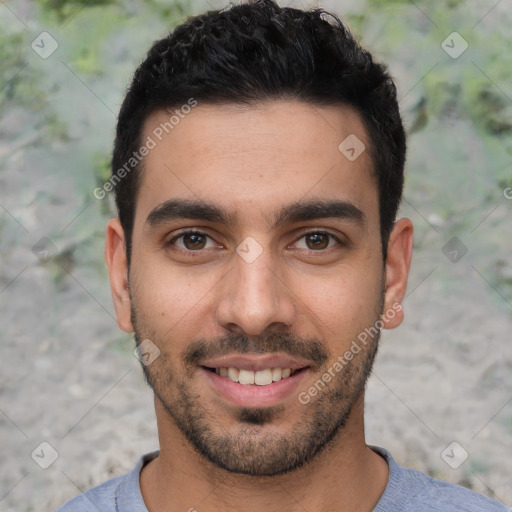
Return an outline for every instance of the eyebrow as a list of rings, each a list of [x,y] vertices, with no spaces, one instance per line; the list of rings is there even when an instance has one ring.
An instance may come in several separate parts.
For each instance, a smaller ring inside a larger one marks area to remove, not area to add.
[[[351,222],[363,227],[367,221],[365,213],[351,202],[339,200],[312,199],[306,202],[300,201],[283,207],[266,218],[275,227],[279,227],[283,224],[320,219],[334,218]],[[181,219],[199,220],[230,225],[236,224],[237,216],[216,204],[192,200],[172,199],[162,203],[153,209],[147,217],[146,222],[150,227],[156,227],[164,223]]]

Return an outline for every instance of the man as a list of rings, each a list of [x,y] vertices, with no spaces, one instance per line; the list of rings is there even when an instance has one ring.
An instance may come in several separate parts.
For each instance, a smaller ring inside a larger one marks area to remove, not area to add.
[[[239,511],[506,511],[503,505],[473,492],[400,467],[385,449],[366,446],[364,435],[364,389],[377,351],[380,329],[397,327],[403,319],[402,305],[412,252],[412,223],[407,219],[395,220],[403,186],[405,139],[393,82],[382,65],[373,62],[338,19],[319,10],[310,12],[279,7],[270,0],[261,0],[192,18],[154,46],[135,74],[119,115],[110,184],[114,185],[119,216],[108,223],[105,254],[118,323],[123,331],[134,332],[147,380],[154,392],[161,450],[142,457],[132,472],[86,492],[62,507],[60,511],[203,511],[214,512]]]

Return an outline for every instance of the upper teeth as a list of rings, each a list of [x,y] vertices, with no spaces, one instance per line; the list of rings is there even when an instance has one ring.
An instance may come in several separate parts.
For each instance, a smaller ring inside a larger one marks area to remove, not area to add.
[[[232,367],[228,368],[216,368],[215,372],[223,377],[227,377],[231,381],[246,385],[252,384],[261,385],[268,385],[272,383],[288,377],[291,375],[291,368],[275,368],[256,371],[245,370]]]

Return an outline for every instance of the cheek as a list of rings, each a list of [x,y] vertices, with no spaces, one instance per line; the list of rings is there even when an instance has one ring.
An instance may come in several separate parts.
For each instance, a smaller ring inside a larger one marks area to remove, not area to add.
[[[335,336],[345,339],[349,335],[354,335],[375,322],[380,312],[381,281],[382,275],[372,269],[370,264],[365,272],[361,272],[357,267],[341,267],[332,271],[329,275],[304,278],[295,278],[294,290],[299,298],[297,302],[298,308],[305,315],[317,321],[319,330],[328,338]]]
[[[198,327],[198,317],[205,319],[204,305],[207,301],[208,294],[219,280],[217,274],[173,268],[160,262],[151,263],[148,257],[143,265],[139,266],[134,274],[135,278],[132,286],[133,296],[139,322],[143,327],[157,338],[164,342],[167,337],[177,340],[186,338],[188,330],[193,337]]]

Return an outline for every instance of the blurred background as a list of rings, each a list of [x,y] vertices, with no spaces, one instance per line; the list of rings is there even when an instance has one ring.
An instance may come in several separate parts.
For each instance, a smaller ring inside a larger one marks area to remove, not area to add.
[[[131,470],[140,455],[158,448],[151,392],[143,380],[139,361],[133,356],[134,340],[117,329],[103,257],[104,228],[108,219],[115,214],[111,196],[98,201],[92,192],[109,177],[109,162],[117,113],[133,72],[153,41],[193,14],[227,6],[225,0],[125,0],[8,0],[0,2],[0,313],[0,512],[50,511],[87,488]],[[512,4],[507,0],[356,0],[327,0],[318,2],[283,0],[279,5],[306,8],[319,6],[338,14],[376,58],[387,63],[398,87],[400,104],[409,135],[406,191],[401,212],[415,222],[415,251],[405,308],[407,321],[397,330],[384,332],[374,373],[368,385],[366,414],[368,443],[388,448],[399,463],[468,487],[512,505],[512,135]]]

